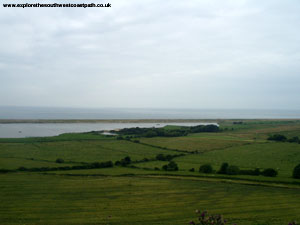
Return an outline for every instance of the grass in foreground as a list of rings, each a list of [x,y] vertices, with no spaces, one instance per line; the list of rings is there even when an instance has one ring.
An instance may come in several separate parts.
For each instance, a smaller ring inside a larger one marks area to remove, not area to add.
[[[162,224],[178,225],[187,224],[194,216],[194,209],[206,209],[213,213],[221,213],[233,222],[245,225],[255,224],[257,222],[269,221],[274,225],[286,224],[290,219],[300,219],[300,205],[299,200],[300,195],[299,190],[278,188],[253,186],[177,179],[130,177],[75,177],[33,174],[1,174],[0,214],[1,224],[106,224],[106,223],[119,225]]]

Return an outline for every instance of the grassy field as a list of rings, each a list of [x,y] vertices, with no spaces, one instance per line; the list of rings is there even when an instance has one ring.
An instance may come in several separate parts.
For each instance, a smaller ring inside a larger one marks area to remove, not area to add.
[[[270,168],[275,168],[279,173],[279,177],[291,177],[293,168],[300,163],[300,144],[288,143],[264,143],[260,144],[254,144],[235,147],[228,148],[224,150],[214,151],[208,152],[204,154],[189,155],[173,160],[178,163],[180,168],[185,169],[189,169],[192,167],[199,169],[199,166],[203,164],[210,163],[216,170],[219,169],[222,163],[225,162],[229,163],[230,165],[234,165],[238,166],[242,169],[250,169],[259,168],[263,169]]]
[[[0,173],[0,224],[120,224],[124,225],[145,224],[186,224],[195,217],[195,209],[206,210],[212,213],[221,213],[232,222],[242,225],[287,225],[290,220],[300,220],[300,180],[291,177],[293,169],[300,161],[300,143],[274,142],[266,140],[269,135],[277,133],[286,135],[287,137],[300,136],[300,121],[278,120],[245,120],[238,124],[239,120],[218,121],[223,132],[215,133],[197,133],[182,137],[135,138],[131,140],[119,140],[115,137],[106,137],[96,133],[66,134],[54,137],[38,138],[0,139],[0,169],[14,170],[20,167],[33,168],[52,168],[81,165],[94,162],[117,161],[129,155],[133,162],[126,167],[116,166],[110,168],[61,170],[38,172],[16,172]],[[277,177],[238,175],[204,174],[198,172],[200,165],[210,163],[217,171],[223,162],[238,166],[242,169],[273,168],[279,172]],[[155,159],[157,154],[173,155],[185,153],[173,159],[179,166],[179,171],[162,171],[162,166],[169,163],[168,161],[159,161]],[[56,163],[56,158],[62,158],[65,163]],[[165,129],[176,129],[176,127],[170,126]],[[190,172],[190,168],[195,168],[195,172]],[[143,160],[145,157],[151,161]]]
[[[68,162],[74,163],[79,162],[99,162],[111,160],[116,161],[129,155],[132,160],[140,160],[144,158],[155,158],[156,155],[161,153],[168,154],[173,154],[173,152],[168,150],[164,150],[121,140],[109,139],[98,139],[100,140],[72,141],[39,142],[25,143],[0,143],[0,162],[3,161],[10,160],[9,165],[11,167],[27,166],[28,159],[31,162],[42,162],[46,161],[53,164],[57,158],[61,158]],[[0,169],[7,169],[7,165],[3,164],[0,164]]]
[[[240,139],[240,141],[237,137],[227,136],[220,136],[214,137],[210,134],[202,135],[192,135],[184,137],[180,137],[168,138],[164,137],[148,138],[142,138],[140,141],[147,144],[161,147],[165,148],[192,151],[204,152],[213,150],[229,148],[230,147],[244,145],[253,141],[248,139]]]
[[[78,177],[31,174],[1,175],[0,215],[2,224],[108,224],[136,225],[143,224],[168,224],[173,225],[188,224],[189,220],[195,218],[194,209],[205,209],[213,213],[222,213],[232,222],[236,222],[243,225],[254,224],[258,222],[270,221],[270,224],[287,224],[290,219],[300,219],[300,194],[299,189],[286,189],[214,182],[206,182],[194,180],[185,180],[162,177],[158,178],[130,177]]]

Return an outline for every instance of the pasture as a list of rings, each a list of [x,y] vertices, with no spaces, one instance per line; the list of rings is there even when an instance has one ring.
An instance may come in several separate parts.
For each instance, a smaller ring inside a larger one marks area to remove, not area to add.
[[[120,138],[103,136],[98,133],[66,134],[54,137],[9,139],[0,139],[0,210],[0,224],[120,224],[124,225],[145,224],[186,224],[195,217],[195,209],[207,210],[211,213],[223,214],[231,222],[240,225],[284,225],[293,220],[300,220],[300,180],[292,178],[293,168],[300,163],[300,144],[295,143],[267,141],[267,137],[272,134],[282,134],[288,137],[300,136],[300,121],[276,120],[248,120],[236,124],[231,120],[218,121],[223,131],[215,133],[195,133],[180,137],[158,137],[148,138],[142,137]],[[198,172],[200,166],[209,163],[216,172],[224,161],[241,169],[274,168],[279,172],[277,177],[254,176],[246,175],[206,174]],[[96,162],[112,161],[113,163],[127,156],[132,160],[128,165],[115,165],[109,168],[59,169],[65,167],[84,165]],[[178,164],[179,171],[163,171],[162,166],[170,162],[156,159],[159,154],[175,156],[172,160]],[[19,171],[19,167],[32,168],[57,168],[50,171]],[[64,163],[56,163],[57,158],[63,159]],[[176,129],[176,127],[168,127],[165,129]],[[195,171],[191,172],[192,167]]]
[[[245,225],[255,224],[259,222],[269,221],[269,224],[278,225],[287,224],[290,219],[300,219],[300,196],[299,189],[288,189],[223,183],[219,182],[206,182],[194,180],[163,177],[158,178],[152,177],[148,178],[136,176],[128,177],[124,176],[116,177],[93,177],[85,176],[79,177],[35,174],[23,174],[9,174],[1,175],[0,216],[2,224],[122,224],[126,225],[155,224],[162,224],[177,225],[186,224],[195,217],[194,209],[205,209],[213,213],[221,213],[232,222]]]

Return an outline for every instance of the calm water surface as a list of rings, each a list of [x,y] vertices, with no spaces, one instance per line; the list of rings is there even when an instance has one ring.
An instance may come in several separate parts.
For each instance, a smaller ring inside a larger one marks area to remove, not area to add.
[[[0,106],[0,119],[291,119],[300,118],[300,110],[265,110],[227,109],[144,109],[106,108],[98,109],[76,108],[33,107],[10,107]],[[108,130],[129,127],[159,127],[164,126],[167,124],[147,123],[69,123],[29,124],[25,124],[0,124],[0,137],[21,137],[44,136],[51,136],[58,135],[62,133],[73,132],[85,132],[95,130]],[[180,123],[182,125],[192,126],[200,124],[198,123]],[[175,125],[179,123],[172,123]]]
[[[0,138],[8,138],[31,137],[55,136],[64,133],[89,132],[90,131],[111,130],[115,129],[135,127],[162,127],[166,125],[174,125],[189,126],[193,126],[203,124],[209,124],[207,123],[147,123],[40,123],[42,124],[36,123],[15,123],[11,124],[0,124]]]
[[[44,107],[8,107],[0,106],[0,119],[265,119],[300,118],[300,110],[279,110],[245,109],[132,109],[134,108],[128,109],[122,108],[118,109],[114,108],[90,109],[84,108],[66,108]]]

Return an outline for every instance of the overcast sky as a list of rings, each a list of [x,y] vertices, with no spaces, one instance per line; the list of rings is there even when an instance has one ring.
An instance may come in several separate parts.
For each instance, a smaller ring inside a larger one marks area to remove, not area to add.
[[[0,8],[0,105],[23,106],[105,107],[190,108],[259,108],[300,109],[300,0],[294,0],[180,0],[113,0],[111,8],[43,8],[24,9],[20,8]],[[78,2],[78,0],[40,0],[40,3],[61,2]],[[1,3],[16,3],[31,2],[30,0],[2,0]],[[85,0],[85,2],[106,3],[99,0]]]

